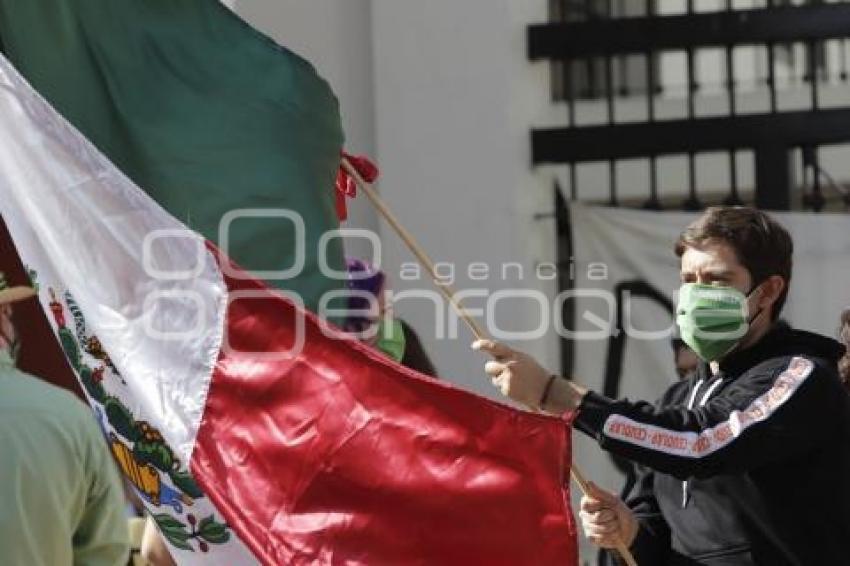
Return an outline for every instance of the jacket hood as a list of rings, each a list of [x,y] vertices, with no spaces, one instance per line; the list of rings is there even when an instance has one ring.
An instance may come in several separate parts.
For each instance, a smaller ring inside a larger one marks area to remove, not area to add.
[[[733,352],[720,362],[721,369],[725,372],[736,373],[770,358],[786,356],[804,356],[822,360],[832,367],[837,367],[837,362],[845,354],[845,347],[836,340],[816,333],[793,329],[783,322],[779,322],[757,343],[744,350]]]

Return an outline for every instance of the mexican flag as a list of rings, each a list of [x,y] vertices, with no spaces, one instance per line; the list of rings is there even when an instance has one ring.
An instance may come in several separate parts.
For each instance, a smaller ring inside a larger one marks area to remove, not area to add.
[[[178,221],[141,190],[42,99],[4,59],[0,63],[0,211],[29,270],[62,349],[80,381],[120,467],[142,497],[181,564],[203,563],[210,553],[215,564],[392,564],[575,564],[575,532],[568,505],[569,427],[559,420],[508,408],[407,370],[372,349],[342,335],[298,304],[297,295],[285,296],[250,276],[207,240]]]
[[[319,269],[320,236],[336,226],[332,188],[341,148],[338,108],[330,90],[307,63],[262,37],[213,0],[0,0],[0,45],[13,63],[0,58],[0,212],[34,283],[60,349],[79,380],[121,470],[141,496],[179,563],[231,564],[575,564],[575,532],[568,506],[569,428],[560,421],[507,408],[411,372],[336,331],[311,313],[324,293],[341,287],[341,252],[335,239],[322,252],[331,271]]]

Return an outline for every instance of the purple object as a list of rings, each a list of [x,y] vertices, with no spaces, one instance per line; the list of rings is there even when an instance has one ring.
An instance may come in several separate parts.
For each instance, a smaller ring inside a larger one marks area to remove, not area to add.
[[[384,287],[386,278],[384,273],[371,264],[355,258],[346,258],[346,266],[348,273],[348,279],[345,287],[350,290],[371,293],[377,300]],[[356,332],[364,330],[375,321],[370,318],[363,316],[350,316],[345,320],[345,330]],[[364,311],[369,309],[370,303],[367,298],[360,296],[349,296],[348,301],[348,309]]]

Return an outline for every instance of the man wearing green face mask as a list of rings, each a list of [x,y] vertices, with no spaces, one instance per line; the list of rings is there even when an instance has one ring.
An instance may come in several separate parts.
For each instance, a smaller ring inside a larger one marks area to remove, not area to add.
[[[581,517],[587,536],[603,548],[613,548],[620,540],[628,545],[641,565],[778,566],[847,564],[850,558],[850,399],[838,375],[837,364],[845,349],[835,340],[776,324],[791,282],[793,244],[788,232],[763,212],[744,207],[718,207],[709,210],[682,234],[674,247],[681,262],[681,287],[676,319],[683,339],[702,360],[695,374],[671,386],[657,403],[614,401],[547,372],[527,355],[485,340],[474,345],[496,358],[484,367],[505,395],[554,415],[577,409],[575,427],[597,440],[602,448],[639,464],[643,469],[627,502],[594,486],[592,495],[583,499]]]

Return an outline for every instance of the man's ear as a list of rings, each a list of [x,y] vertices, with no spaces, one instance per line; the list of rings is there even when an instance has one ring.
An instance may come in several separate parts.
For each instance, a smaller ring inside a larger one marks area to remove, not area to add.
[[[779,275],[772,275],[763,282],[761,286],[762,291],[758,300],[759,306],[764,309],[771,308],[779,298],[786,287],[785,279]]]

